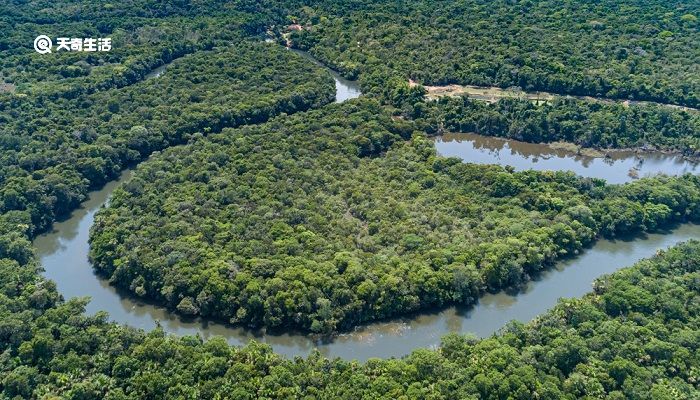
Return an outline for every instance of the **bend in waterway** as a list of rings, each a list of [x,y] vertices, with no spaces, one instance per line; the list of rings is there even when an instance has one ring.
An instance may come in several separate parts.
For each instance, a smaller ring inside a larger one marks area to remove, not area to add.
[[[106,203],[112,191],[132,175],[128,170],[118,180],[91,194],[89,199],[67,220],[55,224],[53,232],[39,236],[34,243],[48,279],[55,281],[59,292],[66,298],[89,296],[93,299],[87,306],[87,313],[93,314],[99,311],[107,311],[112,321],[151,331],[159,323],[166,332],[178,335],[224,336],[231,344],[242,345],[253,339],[271,345],[276,352],[290,357],[298,355],[305,356],[316,347],[326,356],[363,360],[373,357],[398,357],[408,354],[415,349],[438,346],[441,337],[450,332],[473,333],[481,337],[493,334],[510,320],[527,321],[551,308],[560,297],[576,297],[590,291],[593,280],[599,276],[633,264],[640,259],[652,256],[656,251],[700,235],[700,225],[684,224],[665,234],[652,234],[632,240],[601,240],[577,258],[563,261],[528,283],[517,293],[500,292],[486,295],[473,307],[451,307],[441,311],[366,325],[348,333],[342,334],[330,341],[319,341],[304,335],[287,334],[277,335],[264,335],[244,329],[200,320],[184,321],[164,308],[144,303],[136,299],[122,295],[106,281],[96,276],[88,260],[88,236],[97,210]]]
[[[326,341],[320,341],[304,335],[288,334],[272,335],[200,320],[185,321],[164,308],[145,303],[131,297],[123,296],[105,280],[96,276],[88,260],[88,237],[96,211],[106,203],[113,190],[131,177],[131,171],[125,171],[118,180],[108,183],[103,189],[90,193],[89,199],[66,220],[55,224],[53,232],[36,237],[34,244],[45,270],[44,275],[55,282],[60,293],[66,298],[91,296],[86,311],[90,314],[106,310],[113,321],[149,331],[159,325],[168,333],[179,335],[224,336],[232,345],[242,345],[253,339],[270,344],[276,352],[288,356],[305,356],[316,347],[326,356],[363,360],[374,357],[401,357],[418,348],[434,347],[438,345],[441,337],[450,332],[471,333],[484,337],[494,333],[510,320],[527,321],[551,308],[560,297],[576,297],[590,291],[592,281],[599,276],[653,255],[656,251],[700,235],[700,225],[684,224],[665,234],[651,234],[634,240],[600,241],[577,258],[561,262],[525,285],[518,293],[501,292],[485,296],[473,307],[452,307],[436,312],[426,312],[415,316],[370,324]],[[356,82],[345,80],[336,73],[331,71],[336,82],[338,102],[359,96],[360,92]],[[500,149],[496,158],[490,150],[490,159],[483,162],[502,163]],[[608,173],[616,168],[605,164]],[[309,54],[296,51],[309,59]],[[545,158],[544,152],[537,158]]]
[[[336,92],[336,103],[341,103],[347,100],[359,97],[362,93],[358,82],[349,80],[343,77],[336,71],[327,67],[307,52],[301,50],[288,48],[291,51],[299,55],[315,64],[328,70],[332,76],[335,82]]]

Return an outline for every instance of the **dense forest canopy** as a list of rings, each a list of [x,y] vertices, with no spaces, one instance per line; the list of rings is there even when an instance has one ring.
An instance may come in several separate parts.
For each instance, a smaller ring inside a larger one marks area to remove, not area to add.
[[[229,347],[220,337],[203,343],[201,338],[165,336],[159,329],[149,333],[105,322],[105,314],[90,317],[83,315],[83,302],[76,299],[63,303],[51,283],[38,278],[34,264],[20,266],[13,260],[0,261],[0,342],[4,348],[0,362],[0,397],[5,398],[37,398],[49,395],[75,399],[242,398],[283,399],[302,398],[429,399],[481,398],[486,399],[565,399],[606,397],[613,399],[667,399],[692,398],[697,394],[700,366],[698,354],[700,242],[695,241],[672,249],[596,282],[595,292],[579,300],[564,300],[554,309],[527,325],[511,324],[498,335],[481,340],[455,335],[445,337],[437,350],[417,350],[403,360],[371,360],[365,363],[325,359],[315,352],[308,357],[289,360],[274,354],[268,346],[252,343],[240,348]]]
[[[340,1],[310,5],[294,16],[306,29],[292,33],[293,44],[312,53],[350,76],[360,76],[369,87],[381,90],[373,75],[392,75],[430,85],[453,83],[503,87],[518,86],[526,90],[544,90],[558,93],[649,100],[697,107],[700,103],[700,37],[698,20],[700,7],[697,1],[673,0],[571,1],[480,1],[476,0],[444,1]]]
[[[42,230],[57,216],[73,208],[83,199],[88,189],[115,178],[121,169],[166,146],[186,142],[192,135],[219,131],[224,127],[261,122],[276,114],[306,109],[330,102],[334,99],[333,81],[329,74],[295,54],[272,44],[239,40],[236,44],[201,52],[178,59],[170,65],[161,77],[143,80],[135,84],[69,99],[65,98],[49,101],[42,97],[24,97],[10,96],[0,99],[0,142],[4,146],[0,158],[0,212],[23,211]]]
[[[421,121],[423,129],[432,134],[447,132],[471,132],[489,136],[503,137],[535,143],[545,143],[563,141],[590,148],[611,149],[657,149],[678,152],[696,160],[700,154],[700,112],[670,109],[659,105],[636,105],[628,106],[618,103],[605,103],[574,99],[559,98],[540,104],[524,99],[502,99],[492,104],[466,97],[442,98],[434,102],[421,102],[403,105],[402,115]]]
[[[674,221],[696,220],[700,215],[700,194],[697,177],[644,179],[625,186],[606,186],[602,180],[577,178],[571,173],[513,172],[502,167],[464,164],[459,160],[438,157],[432,143],[409,122],[393,119],[381,106],[367,99],[279,119],[265,124],[224,131],[183,147],[172,148],[142,164],[131,181],[116,192],[109,207],[99,212],[90,239],[95,267],[114,283],[138,295],[157,300],[185,314],[199,314],[255,327],[284,328],[294,327],[315,332],[330,332],[372,320],[452,303],[471,303],[486,289],[496,289],[518,284],[562,255],[575,254],[598,235],[628,234],[655,229]]]
[[[528,325],[512,324],[496,336],[482,340],[449,335],[438,350],[419,350],[402,360],[372,360],[366,363],[324,359],[318,353],[288,361],[255,342],[237,349],[220,339],[178,338],[109,323],[107,314],[84,315],[84,299],[62,299],[53,282],[44,279],[30,240],[76,208],[89,192],[140,161],[135,178],[117,192],[113,205],[101,212],[92,238],[98,270],[135,295],[152,298],[186,315],[197,314],[252,326],[330,332],[375,319],[455,302],[469,303],[486,290],[518,284],[562,255],[576,253],[597,236],[637,233],[700,217],[700,187],[697,176],[661,177],[618,186],[565,173],[514,172],[507,167],[470,165],[437,156],[426,137],[450,128],[535,141],[566,140],[593,147],[652,146],[697,155],[698,114],[652,107],[629,107],[561,101],[540,105],[509,100],[490,105],[459,98],[426,104],[421,88],[408,86],[409,78],[424,84],[456,83],[546,90],[557,93],[647,100],[696,107],[700,106],[698,0],[552,1],[337,1],[99,0],[11,0],[0,3],[0,398],[146,399],[165,398],[583,398],[671,399],[696,396],[698,389],[698,310],[700,242],[682,245],[596,283],[595,292],[580,300],[568,300]],[[332,106],[333,82],[328,73],[277,45],[261,43],[268,33],[312,53],[350,78],[359,77],[368,98]],[[39,55],[30,46],[37,35],[114,38],[112,52]],[[148,79],[151,71],[167,64],[165,74]]]
[[[408,85],[409,78],[427,85],[464,84],[521,88],[525,90],[543,90],[561,94],[597,96],[603,99],[638,99],[697,107],[700,94],[700,43],[697,2],[551,2],[547,1],[371,2],[340,2],[330,5],[309,4],[290,17],[303,28],[291,32],[291,44],[308,51],[348,76],[359,77],[366,91],[384,98],[403,109],[405,115],[415,118],[426,117],[426,105]],[[597,148],[644,147],[678,151],[696,158],[700,133],[697,113],[644,105],[628,107],[608,102],[596,103],[571,99],[559,99],[542,107],[503,101],[492,107],[482,104],[457,105],[460,100],[451,100],[427,128],[434,132],[444,129],[475,132],[535,142],[562,140]]]
[[[195,7],[168,7],[166,2],[144,1],[121,2],[118,6],[101,2],[77,2],[69,1],[43,2],[23,2],[15,7],[10,4],[0,5],[0,30],[3,34],[0,45],[3,56],[0,60],[0,83],[11,83],[19,93],[31,92],[54,96],[75,96],[82,93],[135,83],[153,68],[183,55],[229,42],[244,33],[264,31],[265,19],[263,13],[258,16],[258,24],[252,25],[253,16],[242,12],[241,7],[229,2],[226,14],[214,18],[206,17],[212,10],[197,12]],[[112,38],[113,45],[111,51],[87,53],[59,51],[47,57],[32,51],[33,39],[41,34],[54,38],[63,37]]]

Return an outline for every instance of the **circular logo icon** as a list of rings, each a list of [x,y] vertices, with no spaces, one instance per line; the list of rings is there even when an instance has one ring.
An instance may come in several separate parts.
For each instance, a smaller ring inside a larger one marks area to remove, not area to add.
[[[42,54],[51,53],[53,44],[51,39],[45,35],[39,35],[34,41],[34,48],[38,53]]]

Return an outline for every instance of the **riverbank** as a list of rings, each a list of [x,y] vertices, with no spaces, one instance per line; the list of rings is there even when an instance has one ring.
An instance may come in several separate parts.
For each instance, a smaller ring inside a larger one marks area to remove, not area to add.
[[[554,150],[564,150],[579,155],[592,158],[608,158],[613,159],[617,158],[621,155],[635,154],[639,156],[662,155],[677,157],[682,160],[694,164],[700,163],[700,155],[692,156],[677,150],[663,149],[659,149],[648,147],[626,148],[596,148],[586,147],[568,142],[554,141],[556,142],[542,143]]]
[[[451,97],[466,96],[472,99],[483,101],[490,103],[494,103],[502,99],[513,99],[528,100],[540,104],[553,101],[558,98],[571,98],[581,100],[611,104],[618,103],[628,107],[636,105],[653,105],[665,107],[672,109],[693,112],[700,111],[695,108],[670,104],[646,101],[623,100],[599,97],[587,96],[566,95],[539,91],[530,92],[517,88],[503,88],[491,86],[479,86],[451,84],[442,86],[421,85],[426,91],[426,98],[429,100],[437,100],[443,97]],[[411,88],[421,84],[409,79],[408,83]]]
[[[433,139],[439,153],[444,156],[461,158],[466,162],[485,164],[494,164],[509,165],[520,171],[527,169],[561,171],[571,171],[581,176],[602,179],[615,184],[621,184],[643,177],[660,174],[675,175],[687,173],[696,173],[700,171],[700,164],[672,152],[650,151],[616,149],[604,152],[585,148],[569,143],[558,142],[542,144],[518,141],[513,139],[480,135],[472,133],[446,133]]]
[[[420,115],[414,118],[430,126],[435,135],[463,132],[473,132],[490,137],[511,139],[536,144],[544,144],[556,150],[564,149],[579,156],[616,158],[630,154],[636,154],[642,158],[662,154],[692,163],[700,163],[700,113],[680,111],[657,106],[644,106],[626,107],[617,103],[598,103],[587,101],[558,99],[550,103],[537,105],[528,100],[516,99],[491,103],[475,100],[468,97],[444,97],[440,102],[428,101],[422,104]]]
[[[314,348],[330,358],[356,359],[362,361],[375,357],[386,358],[403,356],[416,349],[436,347],[447,333],[470,333],[482,337],[489,337],[511,320],[526,322],[554,306],[560,297],[576,297],[591,291],[593,280],[603,274],[610,273],[653,255],[658,251],[692,238],[700,237],[700,225],[682,224],[666,232],[614,240],[601,239],[577,256],[560,261],[520,287],[483,295],[475,304],[468,306],[456,306],[368,324],[330,338],[321,338],[293,333],[271,334],[199,319],[184,319],[169,310],[140,300],[119,291],[106,280],[97,276],[88,260],[88,240],[95,213],[108,202],[113,191],[131,178],[133,172],[127,171],[100,190],[90,193],[88,200],[66,220],[56,223],[52,232],[38,236],[33,243],[44,270],[43,275],[55,283],[59,293],[66,299],[88,296],[92,299],[85,308],[89,316],[102,311],[108,312],[111,321],[148,331],[160,327],[167,333],[179,336],[197,335],[206,339],[222,335],[231,345],[244,346],[252,340],[270,345],[275,352],[290,358],[297,356],[306,357]]]
[[[280,349],[280,353],[293,355],[308,354],[309,350],[318,347],[325,351],[325,343],[329,346],[328,354],[332,356],[332,346],[339,343],[343,343],[344,338],[351,338],[352,343],[367,349],[367,358],[372,357],[382,352],[367,343],[377,343],[380,348],[391,348],[379,338],[395,341],[397,337],[405,337],[410,331],[419,332],[418,328],[405,323],[406,318],[402,318],[400,323],[386,322],[377,323],[377,330],[370,332],[363,328],[359,328],[353,332],[338,335],[335,339],[327,342],[318,340],[301,335],[288,334],[284,335],[263,335],[259,332],[236,328],[205,321],[194,319],[184,322],[167,310],[122,297],[115,290],[112,294],[120,304],[110,309],[118,313],[121,306],[121,311],[129,315],[133,312],[146,317],[138,322],[133,325],[147,329],[157,326],[165,327],[169,325],[166,331],[177,334],[185,334],[222,335],[227,336],[230,329],[239,332],[234,339],[230,339],[235,344],[243,344],[253,339],[274,342],[279,338],[292,343],[297,347],[302,347],[306,353],[301,353],[296,350]],[[341,353],[357,358],[361,350],[357,347],[340,349]],[[83,279],[75,280],[77,272],[73,271],[68,277],[73,282],[87,282],[89,276],[85,275]],[[424,334],[424,338],[432,338],[437,341],[445,332]],[[59,240],[53,247],[61,248],[66,246],[67,242]],[[419,320],[424,317],[433,314],[430,312],[409,318]],[[71,260],[80,259],[79,253],[68,254]],[[93,311],[110,310],[108,306],[103,305]],[[87,264],[86,272],[94,277],[91,266]],[[418,339],[414,337],[407,341],[412,344],[418,343]],[[108,286],[104,280],[97,279],[101,286]],[[85,219],[80,221],[89,221],[92,216],[87,213]],[[77,288],[85,295],[85,289],[82,285]],[[455,326],[457,322],[453,321],[445,324],[449,326]],[[399,350],[409,352],[412,348]],[[65,260],[57,264],[64,264],[69,261]],[[68,232],[76,232],[69,227]],[[93,222],[89,222],[87,229],[91,226]],[[482,321],[479,326],[486,326]],[[425,346],[433,346],[434,342]],[[396,352],[392,355],[402,355]],[[107,295],[102,299],[108,299]],[[99,208],[98,204],[95,209]]]

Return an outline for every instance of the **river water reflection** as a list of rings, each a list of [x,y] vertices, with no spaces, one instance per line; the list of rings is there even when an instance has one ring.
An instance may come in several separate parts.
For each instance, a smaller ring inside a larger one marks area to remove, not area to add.
[[[34,244],[47,278],[55,281],[59,292],[66,298],[91,296],[86,312],[107,311],[113,321],[148,330],[160,325],[167,332],[179,335],[223,336],[232,344],[241,345],[253,340],[270,344],[276,352],[288,356],[305,356],[316,347],[326,356],[363,360],[373,357],[398,357],[408,354],[414,349],[437,346],[442,336],[450,332],[471,333],[483,337],[494,333],[510,320],[527,321],[552,307],[560,297],[576,297],[590,291],[592,281],[598,276],[632,264],[676,243],[700,236],[700,225],[684,224],[665,234],[652,234],[630,240],[600,241],[577,258],[561,262],[532,281],[517,293],[501,292],[484,296],[476,306],[467,308],[453,307],[441,311],[367,325],[349,333],[342,334],[330,341],[319,341],[304,335],[291,334],[271,335],[199,320],[184,321],[164,309],[122,295],[104,280],[96,276],[88,260],[88,240],[95,213],[108,199],[114,189],[131,177],[131,171],[125,171],[119,179],[92,193],[87,201],[66,220],[55,224],[54,231],[37,237]],[[580,159],[537,148],[494,141],[490,138],[445,136],[435,142],[441,154],[461,156],[469,161],[508,164],[520,169],[533,167],[539,169],[551,160],[561,159],[548,168],[572,169],[582,175],[603,177],[615,182],[628,180],[626,166]],[[359,87],[334,73],[338,102],[359,96]],[[680,161],[672,162],[661,157],[659,163],[666,166],[662,172],[679,173],[695,170]],[[644,160],[644,165],[655,165],[653,161]]]
[[[148,79],[157,78],[161,76],[172,62],[171,63],[167,63],[158,67],[157,67],[144,76],[144,79]]]
[[[132,175],[126,171],[120,180],[109,184],[101,190],[92,193],[89,200],[67,220],[55,224],[54,232],[37,237],[34,244],[45,270],[45,276],[56,282],[59,292],[66,298],[88,296],[92,299],[86,308],[89,315],[102,310],[109,312],[111,320],[136,327],[151,330],[160,322],[165,331],[179,335],[200,334],[204,337],[218,335],[226,337],[231,344],[243,344],[253,339],[272,345],[276,352],[289,356],[306,355],[316,346],[326,356],[363,360],[373,357],[398,357],[409,353],[416,348],[437,346],[442,336],[450,332],[473,333],[479,336],[487,336],[495,332],[510,320],[527,321],[553,306],[559,297],[576,297],[590,291],[593,280],[599,276],[653,255],[656,251],[700,235],[700,225],[684,224],[665,234],[653,234],[629,240],[602,240],[576,258],[558,263],[556,267],[545,272],[516,293],[501,292],[484,296],[475,307],[467,308],[452,307],[438,312],[367,325],[349,333],[342,334],[331,342],[320,342],[303,335],[263,335],[243,329],[199,321],[183,321],[163,308],[149,305],[120,294],[104,280],[95,275],[87,257],[89,232],[95,213],[107,200],[113,189]]]
[[[454,156],[473,163],[509,165],[520,171],[528,169],[543,170],[559,170],[572,171],[581,176],[606,179],[609,183],[623,183],[641,177],[662,173],[672,175],[678,175],[688,172],[697,174],[700,170],[697,164],[684,160],[681,156],[661,153],[637,153],[630,151],[611,152],[608,158],[579,155],[571,151],[553,148],[544,144],[536,144],[485,136],[469,133],[452,133],[435,138],[436,148],[439,154],[450,157]]]
[[[288,49],[291,51],[302,56],[306,59],[319,66],[326,68],[332,76],[335,82],[336,92],[336,103],[341,103],[347,100],[359,97],[362,93],[358,82],[346,79],[334,70],[328,68],[317,60],[307,52],[295,49]]]
[[[55,224],[54,231],[36,238],[34,245],[44,267],[46,277],[56,282],[59,292],[66,298],[88,296],[92,299],[86,308],[89,315],[102,310],[109,312],[111,320],[147,330],[153,329],[159,322],[166,332],[180,335],[199,334],[206,338],[215,335],[225,336],[231,344],[244,344],[252,339],[271,344],[275,351],[287,356],[306,355],[316,346],[325,356],[364,360],[373,357],[400,357],[417,348],[437,346],[442,336],[450,332],[473,333],[479,336],[487,336],[495,332],[510,320],[527,321],[552,307],[560,297],[578,297],[589,291],[594,278],[653,255],[656,251],[700,235],[700,225],[684,224],[664,234],[653,234],[628,240],[601,240],[577,258],[561,262],[532,281],[517,293],[501,292],[484,296],[475,307],[467,308],[452,307],[441,311],[367,325],[352,332],[343,334],[329,342],[320,342],[303,335],[266,335],[220,324],[197,321],[184,321],[164,309],[121,295],[104,280],[97,277],[88,261],[88,238],[95,212],[104,204],[115,187],[129,178],[132,172],[126,171],[120,179],[91,194],[89,200],[67,220]]]

